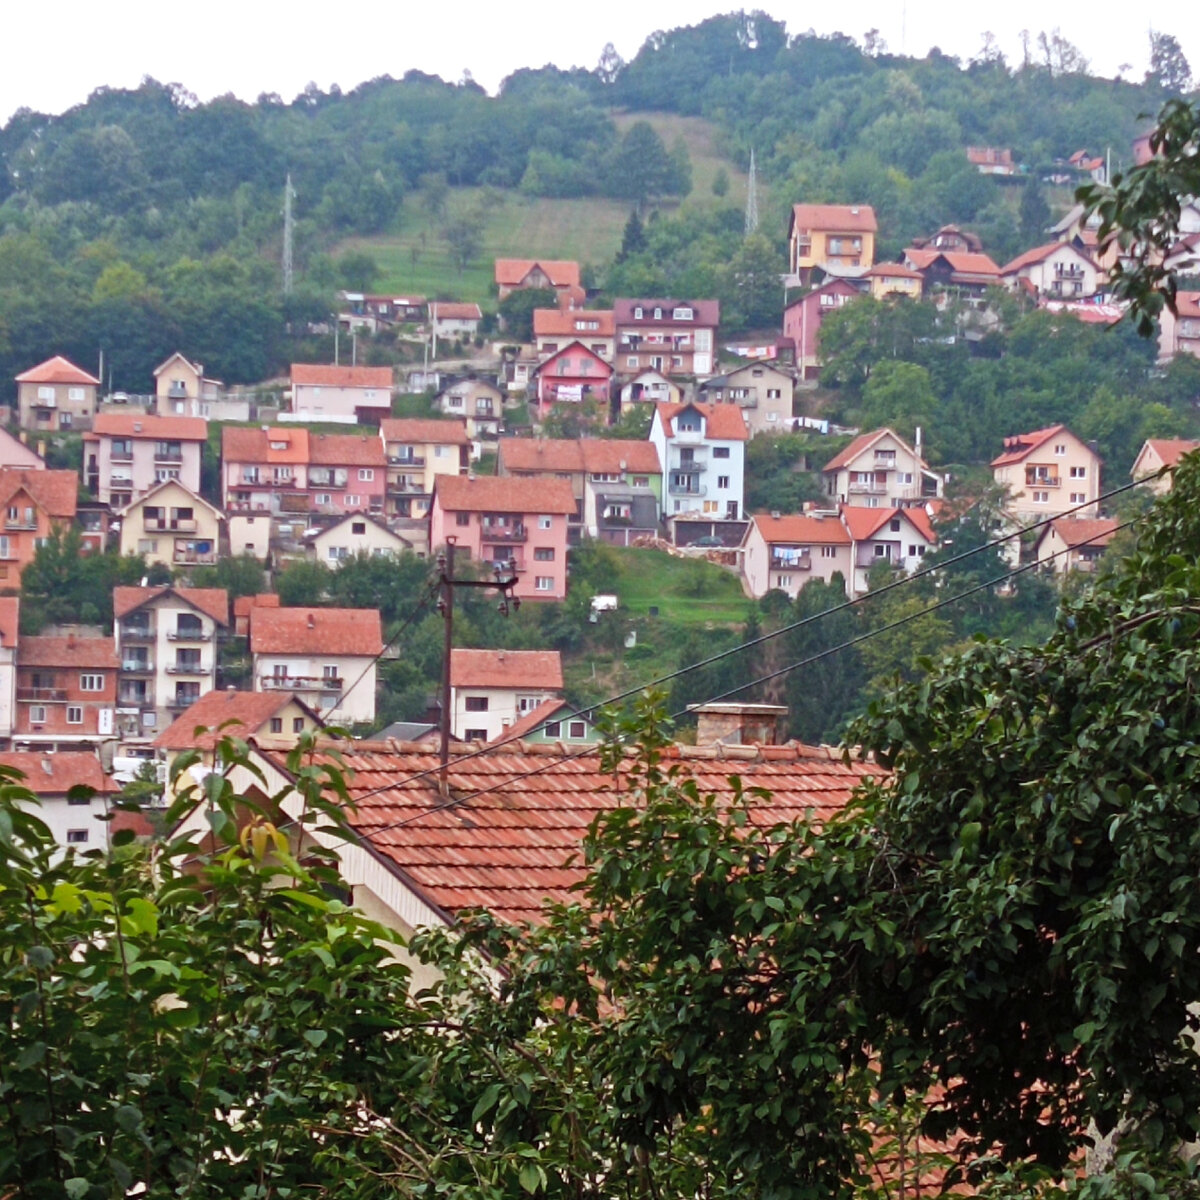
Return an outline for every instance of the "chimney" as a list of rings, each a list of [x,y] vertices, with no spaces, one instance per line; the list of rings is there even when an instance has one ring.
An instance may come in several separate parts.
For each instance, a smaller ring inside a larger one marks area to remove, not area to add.
[[[315,629],[315,616],[311,611],[307,618],[307,624],[309,629]]]
[[[688,707],[698,718],[696,745],[774,745],[779,743],[780,722],[787,717],[787,706],[735,702],[731,703],[712,703]]]

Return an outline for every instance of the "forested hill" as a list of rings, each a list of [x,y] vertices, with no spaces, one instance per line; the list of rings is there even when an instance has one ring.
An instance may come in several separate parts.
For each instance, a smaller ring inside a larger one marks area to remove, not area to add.
[[[1137,83],[1093,78],[1079,52],[1057,33],[1033,38],[1027,62],[1013,66],[986,46],[967,64],[933,51],[922,60],[892,56],[872,38],[865,48],[846,36],[789,35],[783,23],[758,13],[715,17],[689,28],[654,34],[628,64],[607,52],[595,70],[517,70],[491,98],[469,79],[453,84],[420,73],[377,79],[346,93],[309,88],[290,102],[268,94],[249,104],[227,96],[201,105],[180,86],[147,80],[136,91],[103,90],[61,117],[19,111],[0,132],[0,376],[40,355],[55,323],[63,350],[94,361],[94,347],[136,336],[149,312],[231,381],[259,378],[280,361],[284,318],[326,309],[334,279],[321,255],[340,238],[400,229],[417,191],[472,186],[550,197],[605,196],[642,203],[686,195],[691,187],[686,148],[662,143],[645,123],[613,120],[615,111],[699,114],[712,122],[731,165],[744,166],[753,146],[763,187],[764,232],[779,240],[785,207],[795,199],[870,202],[879,212],[884,252],[945,221],[975,224],[999,257],[1016,244],[1015,206],[999,185],[966,167],[965,145],[1004,145],[1034,171],[1081,148],[1125,158],[1131,140],[1171,91],[1187,85],[1187,67],[1172,37],[1158,34],[1154,76]],[[296,190],[298,291],[291,313],[280,306],[278,270],[283,184],[289,172]]]

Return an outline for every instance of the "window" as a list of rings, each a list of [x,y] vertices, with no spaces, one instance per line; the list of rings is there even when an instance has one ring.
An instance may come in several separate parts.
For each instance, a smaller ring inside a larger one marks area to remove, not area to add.
[[[718,488],[723,489],[728,489],[730,485],[730,476],[718,476],[717,483]]]
[[[654,310],[654,320],[661,320],[663,311],[661,307],[656,307]]]
[[[488,739],[487,731],[483,729],[467,729],[465,732],[465,740],[471,742],[486,742]]]
[[[1034,491],[1032,494],[1032,499],[1034,503],[1041,504],[1045,504],[1049,502],[1049,493],[1046,491]]]
[[[535,561],[541,561],[545,562],[554,561],[555,555],[555,551],[553,547],[536,547],[534,551],[534,557]]]
[[[292,721],[292,729],[294,733],[303,733],[305,723],[303,717],[294,717]]]
[[[634,310],[634,315],[635,319],[642,319],[644,314],[643,306],[636,306]],[[52,396],[49,398],[53,398]]]
[[[1066,444],[1055,444],[1054,449],[1054,454],[1057,456],[1065,456],[1067,449]]]
[[[908,557],[922,557],[925,553],[925,547],[920,545],[912,544],[908,544]]]
[[[443,445],[438,445],[434,447],[434,456],[437,458],[443,458],[447,456],[450,447]]]
[[[466,696],[464,706],[466,712],[487,712],[489,709],[489,698],[485,696]]]
[[[83,711],[82,706],[72,705],[68,705],[66,711],[66,719],[68,724],[82,724],[83,720]]]
[[[782,589],[792,586],[792,575],[777,575],[775,585],[777,588]]]
[[[821,549],[821,557],[831,559],[836,557],[837,551],[835,546],[823,546]]]
[[[553,591],[554,583],[553,577],[546,577],[538,576],[535,580],[535,591]]]
[[[366,525],[365,521],[354,521],[351,526],[352,534],[357,535],[365,535],[366,531]]]
[[[36,725],[44,724],[46,720],[46,709],[44,705],[32,705],[30,709],[30,720],[31,724]]]
[[[879,543],[875,543],[873,549],[875,558],[881,558],[888,557],[888,549],[886,545]]]
[[[270,720],[270,733],[282,733],[282,718],[278,717],[272,717]]]
[[[890,531],[895,532],[899,532],[901,527],[901,523],[899,518],[892,518],[889,524]]]
[[[1086,503],[1087,498],[1085,493],[1070,493],[1070,503],[1073,505]]]
[[[767,399],[781,399],[781,389],[773,388],[767,388]]]
[[[456,514],[456,525],[459,527],[465,527],[470,525],[470,514],[461,512]]]
[[[1069,478],[1084,480],[1087,476],[1087,470],[1086,466],[1071,466],[1069,472]]]
[[[315,495],[315,504],[326,506],[331,503],[331,496],[327,493],[319,493]]]
[[[374,477],[374,472],[373,468],[360,468],[358,471],[358,479],[361,481],[373,481]]]
[[[585,723],[580,720],[574,720],[569,722],[568,731],[568,736],[572,738],[582,738],[586,735]]]
[[[680,320],[691,320],[693,317],[693,310],[689,307],[676,307],[673,312],[673,319]]]
[[[180,468],[174,467],[157,467],[155,470],[155,481],[159,483],[174,480],[180,479]]]
[[[730,459],[730,447],[713,447],[713,459]]]
[[[547,738],[559,738],[561,731],[561,722],[547,722],[542,729]]]
[[[463,404],[463,397],[460,395],[450,395],[446,397],[446,404],[448,408],[462,408]]]
[[[59,415],[59,420],[60,428],[62,429],[71,428],[73,421],[73,417],[71,413],[65,412],[61,412]]]
[[[339,678],[339,667],[335,664],[325,664],[323,667],[323,680],[327,682],[336,682]]]
[[[552,527],[552,517],[548,515],[541,515],[538,519],[538,526],[539,530],[550,530]]]
[[[10,538],[6,535],[0,535],[0,559],[7,559],[12,557]]]
[[[650,484],[649,476],[642,475],[640,476],[633,476],[630,480],[630,486],[636,488],[648,488]]]
[[[39,386],[37,390],[37,396],[39,400],[53,401],[55,398],[55,390],[53,386]]]
[[[345,505],[348,507],[356,507],[361,505],[362,497],[357,494],[348,494],[345,498]]]
[[[637,355],[627,355],[626,364],[627,362],[627,367],[635,368],[639,365],[639,361]]]
[[[91,799],[87,796],[80,796],[77,794],[68,794],[68,806],[90,807]]]
[[[897,473],[897,483],[911,485],[913,482],[913,473],[909,472],[901,472]]]
[[[72,829],[67,831],[67,842],[74,845],[85,844],[89,841],[89,832],[85,829]]]
[[[87,692],[98,692],[103,691],[105,678],[103,674],[82,674],[80,677],[80,690]]]

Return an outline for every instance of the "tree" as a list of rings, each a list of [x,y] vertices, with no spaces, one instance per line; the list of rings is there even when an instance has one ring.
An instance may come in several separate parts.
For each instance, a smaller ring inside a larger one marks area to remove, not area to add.
[[[191,579],[194,586],[224,588],[232,599],[264,593],[267,589],[266,575],[261,563],[250,554],[222,556],[214,566],[192,568]]]
[[[1177,39],[1169,34],[1157,32],[1152,29],[1149,34],[1150,44],[1150,65],[1145,77],[1145,84],[1181,96],[1190,91],[1192,86],[1191,68]]]
[[[533,312],[536,308],[556,308],[558,303],[557,295],[553,288],[521,288],[511,292],[499,302],[499,314],[503,321],[506,335],[515,341],[527,343],[533,340],[532,326]]]
[[[644,227],[636,206],[631,212],[623,231],[621,246],[616,257],[616,262],[620,263],[633,256],[643,253],[647,248],[647,240]]]
[[[326,603],[333,572],[321,562],[304,559],[291,562],[276,577],[276,590],[284,607],[312,606]]]
[[[1022,190],[1019,211],[1020,228],[1024,237],[1031,240],[1039,240],[1045,236],[1051,217],[1050,209],[1042,193],[1040,185],[1036,177],[1030,176]]]
[[[478,214],[462,213],[449,218],[442,227],[442,236],[447,246],[451,260],[459,274],[475,259],[479,252],[482,244],[481,218]]]

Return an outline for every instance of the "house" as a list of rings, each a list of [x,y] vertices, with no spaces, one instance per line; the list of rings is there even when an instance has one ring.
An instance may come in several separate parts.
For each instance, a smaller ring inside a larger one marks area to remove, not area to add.
[[[384,446],[378,437],[353,434],[310,433],[308,439],[308,460],[307,479],[310,511],[333,512],[383,512],[387,477]]]
[[[336,570],[342,563],[359,555],[371,557],[395,557],[412,549],[411,543],[390,530],[383,522],[367,513],[348,515],[307,538],[314,559]]]
[[[928,237],[918,236],[912,239],[911,247],[930,249],[959,253],[983,253],[983,244],[978,235],[952,224],[941,226],[933,235]]]
[[[1016,520],[1023,522],[1056,516],[1085,504],[1076,514],[1081,517],[1095,517],[1100,488],[1101,460],[1094,450],[1060,424],[1038,430],[1004,438],[1004,452],[992,461],[993,478],[998,485],[1007,489],[1009,511]]]
[[[494,280],[497,286],[499,299],[503,300],[514,291],[529,289],[552,289],[556,294],[558,305],[563,309],[581,307],[586,301],[586,293],[581,284],[580,268],[578,262],[563,260],[496,259],[494,263]]]
[[[613,310],[556,309],[538,308],[532,312],[532,328],[538,361],[543,361],[573,341],[578,341],[610,365],[614,361],[615,339],[615,315]]]
[[[1178,290],[1175,297],[1175,311],[1164,305],[1159,317],[1159,347],[1158,358],[1160,363],[1167,363],[1181,353],[1200,358],[1200,291]]]
[[[56,356],[16,376],[18,419],[20,428],[48,432],[84,430],[90,427],[96,412],[97,396],[100,380],[61,356]]]
[[[937,539],[926,508],[915,506],[900,508],[870,508],[842,505],[839,509],[840,517],[852,539],[853,573],[846,580],[852,596],[863,595],[869,590],[870,571],[881,563],[910,572],[918,569],[927,553],[937,547]]]
[[[353,423],[378,425],[381,419],[391,415],[393,377],[391,367],[346,366],[322,364],[291,364],[291,413],[296,420],[311,422],[332,420]]]
[[[565,600],[567,590],[567,566],[568,522],[577,510],[569,481],[561,479],[527,479],[444,475],[436,480],[430,514],[430,548],[435,551],[453,538],[458,552],[482,563],[510,565],[517,577],[514,594],[521,599]]]
[[[435,344],[436,355],[436,339],[452,341],[472,339],[477,335],[482,313],[478,305],[473,303],[456,303],[437,301],[431,301],[428,306],[430,325]]]
[[[545,416],[556,403],[597,401],[603,404],[607,413],[613,367],[581,341],[572,341],[540,363],[532,373],[539,416]]]
[[[617,299],[614,303],[617,367],[625,376],[651,369],[667,376],[684,375],[706,376],[712,373],[720,315],[719,300]]]
[[[16,697],[13,736],[13,748],[36,746],[51,749],[83,748],[114,737],[118,666],[114,639],[88,626],[65,633],[21,638],[17,644],[16,667]]]
[[[1012,291],[1024,287],[1039,295],[1058,299],[1083,298],[1095,295],[1100,286],[1100,270],[1091,256],[1070,242],[1052,242],[1027,251],[1011,261],[1001,269],[1002,280]]]
[[[1011,176],[1016,174],[1018,169],[1013,161],[1011,148],[987,147],[966,147],[967,161],[981,174],[999,176]]]
[[[389,327],[399,322],[419,322],[425,318],[427,300],[424,296],[411,295],[398,297],[390,294],[367,294],[343,290],[338,295],[342,310],[338,319],[354,328],[368,328],[373,332],[382,327]]]
[[[124,757],[149,757],[149,744],[175,717],[216,686],[218,639],[230,629],[229,598],[225,589],[161,586],[117,586],[113,591],[115,649],[119,663],[117,685],[116,730]]]
[[[698,385],[695,398],[700,402],[733,404],[741,409],[750,435],[790,431],[793,412],[794,379],[788,372],[764,363],[756,362],[740,366],[724,374],[713,376]]]
[[[226,397],[223,381],[205,377],[203,365],[188,359],[180,352],[176,352],[152,371],[155,382],[155,412],[162,417],[173,416],[212,419],[235,419],[222,411],[222,403]]]
[[[56,530],[65,531],[76,516],[79,480],[76,472],[68,470],[48,470],[0,469],[0,510],[3,514],[3,525],[0,534],[0,589],[18,587],[23,569],[34,558],[37,547]]]
[[[120,512],[120,550],[123,555],[141,554],[150,563],[160,563],[176,570],[186,571],[193,566],[213,565],[218,561],[224,513],[176,480],[161,482]]]
[[[250,621],[252,610],[262,607],[279,608],[281,604],[279,596],[274,593],[260,593],[255,595],[238,597],[234,599],[233,605],[234,625],[234,635],[238,637],[248,637]]]
[[[1200,441],[1184,439],[1146,439],[1129,473],[1134,480],[1144,479],[1167,467],[1174,467],[1184,455],[1200,449]],[[1162,495],[1171,490],[1174,476],[1169,472],[1154,479],[1148,479],[1145,486],[1157,495]]]
[[[16,673],[16,657],[19,638],[19,609],[20,601],[18,596],[0,596],[0,746],[9,746],[15,719]]]
[[[44,458],[22,440],[27,435],[22,433],[21,437],[14,436],[5,429],[0,428],[0,469],[19,469],[32,471],[48,469]]]
[[[1038,563],[1060,575],[1064,575],[1072,571],[1093,572],[1116,532],[1119,522],[1114,519],[1097,518],[1087,519],[1065,517],[1051,521],[1042,528],[1035,544],[1034,553]]]
[[[921,276],[923,293],[944,292],[977,299],[982,297],[988,288],[1002,286],[1001,268],[985,252],[945,249],[932,245],[906,247],[902,256],[902,265]]]
[[[501,364],[497,382],[503,385],[505,392],[512,394],[523,393],[527,390],[534,371],[539,363],[539,357],[535,346],[531,343],[501,348]]]
[[[229,549],[232,556],[249,556],[265,563],[271,552],[272,520],[269,513],[258,513],[237,512],[227,516]]]
[[[868,205],[794,204],[790,215],[788,232],[790,272],[806,286],[810,284],[815,270],[837,277],[858,278],[874,264],[875,238],[878,226],[873,208]]]
[[[121,509],[162,482],[175,479],[193,494],[200,491],[202,452],[207,439],[207,421],[198,417],[161,416],[126,413],[100,413],[95,417],[91,431],[84,434],[85,479],[88,489],[103,503]]]
[[[38,805],[28,807],[47,825],[58,846],[84,852],[109,846],[109,819],[111,798],[120,790],[120,785],[104,771],[96,752],[88,750],[73,751],[0,751],[0,767],[19,771],[24,776],[19,785],[36,795]],[[24,801],[17,801],[19,807],[27,807]],[[80,789],[90,789],[90,795]]]
[[[877,508],[918,504],[927,499],[942,496],[944,478],[931,470],[921,454],[920,430],[915,448],[888,427],[859,435],[824,467],[822,473],[827,496],[840,503]]]
[[[884,300],[895,297],[917,300],[921,299],[924,283],[924,278],[921,273],[901,263],[878,263],[868,271],[866,277],[869,282],[869,293],[875,300]]]
[[[785,306],[783,318],[783,339],[794,347],[794,362],[801,380],[815,380],[819,374],[819,344],[821,323],[829,314],[837,311],[862,295],[860,289],[844,279],[830,279]]]
[[[524,741],[531,744],[594,745],[603,740],[603,736],[594,723],[591,713],[578,712],[568,701],[552,698],[545,701],[505,728],[494,744],[501,745],[507,742]]]
[[[380,614],[376,609],[252,607],[249,630],[255,692],[293,693],[332,725],[374,722],[376,699],[376,662],[383,650]]]
[[[465,419],[449,420],[410,418],[388,418],[381,423],[380,432],[386,458],[385,512],[390,516],[423,517],[427,515],[434,482],[439,475],[464,473],[469,469],[471,440]]]
[[[435,400],[435,407],[444,415],[465,419],[467,432],[472,444],[472,458],[478,458],[482,443],[495,441],[499,434],[500,421],[505,395],[497,385],[468,375],[450,380]]]
[[[498,476],[531,479],[568,479],[576,506],[569,525],[569,539],[574,545],[581,532],[624,544],[627,538],[615,535],[618,529],[636,528],[648,532],[657,530],[662,494],[662,475],[655,449],[649,442],[614,439],[581,438],[577,440],[534,438],[504,438],[498,443],[497,472]],[[615,536],[605,536],[609,529]]]
[[[490,742],[503,735],[506,729],[541,706],[546,700],[562,700],[563,679],[561,657],[558,651],[533,651],[453,649],[451,653],[450,682],[451,732],[463,741]]]
[[[621,385],[619,395],[620,411],[622,415],[638,404],[649,403],[679,403],[684,399],[683,391],[679,384],[671,380],[660,372],[652,369],[641,372]]]
[[[677,405],[657,404],[649,435],[657,453],[661,470],[666,479],[664,515],[692,513],[737,520],[740,516],[744,490],[744,455],[748,432],[741,410],[736,405],[687,403]]]
[[[741,550],[742,574],[749,593],[759,599],[771,590],[781,590],[793,599],[807,582],[815,578],[827,583],[838,573],[847,586],[852,578],[853,557],[851,536],[836,511],[801,515],[759,514],[751,516]]]

